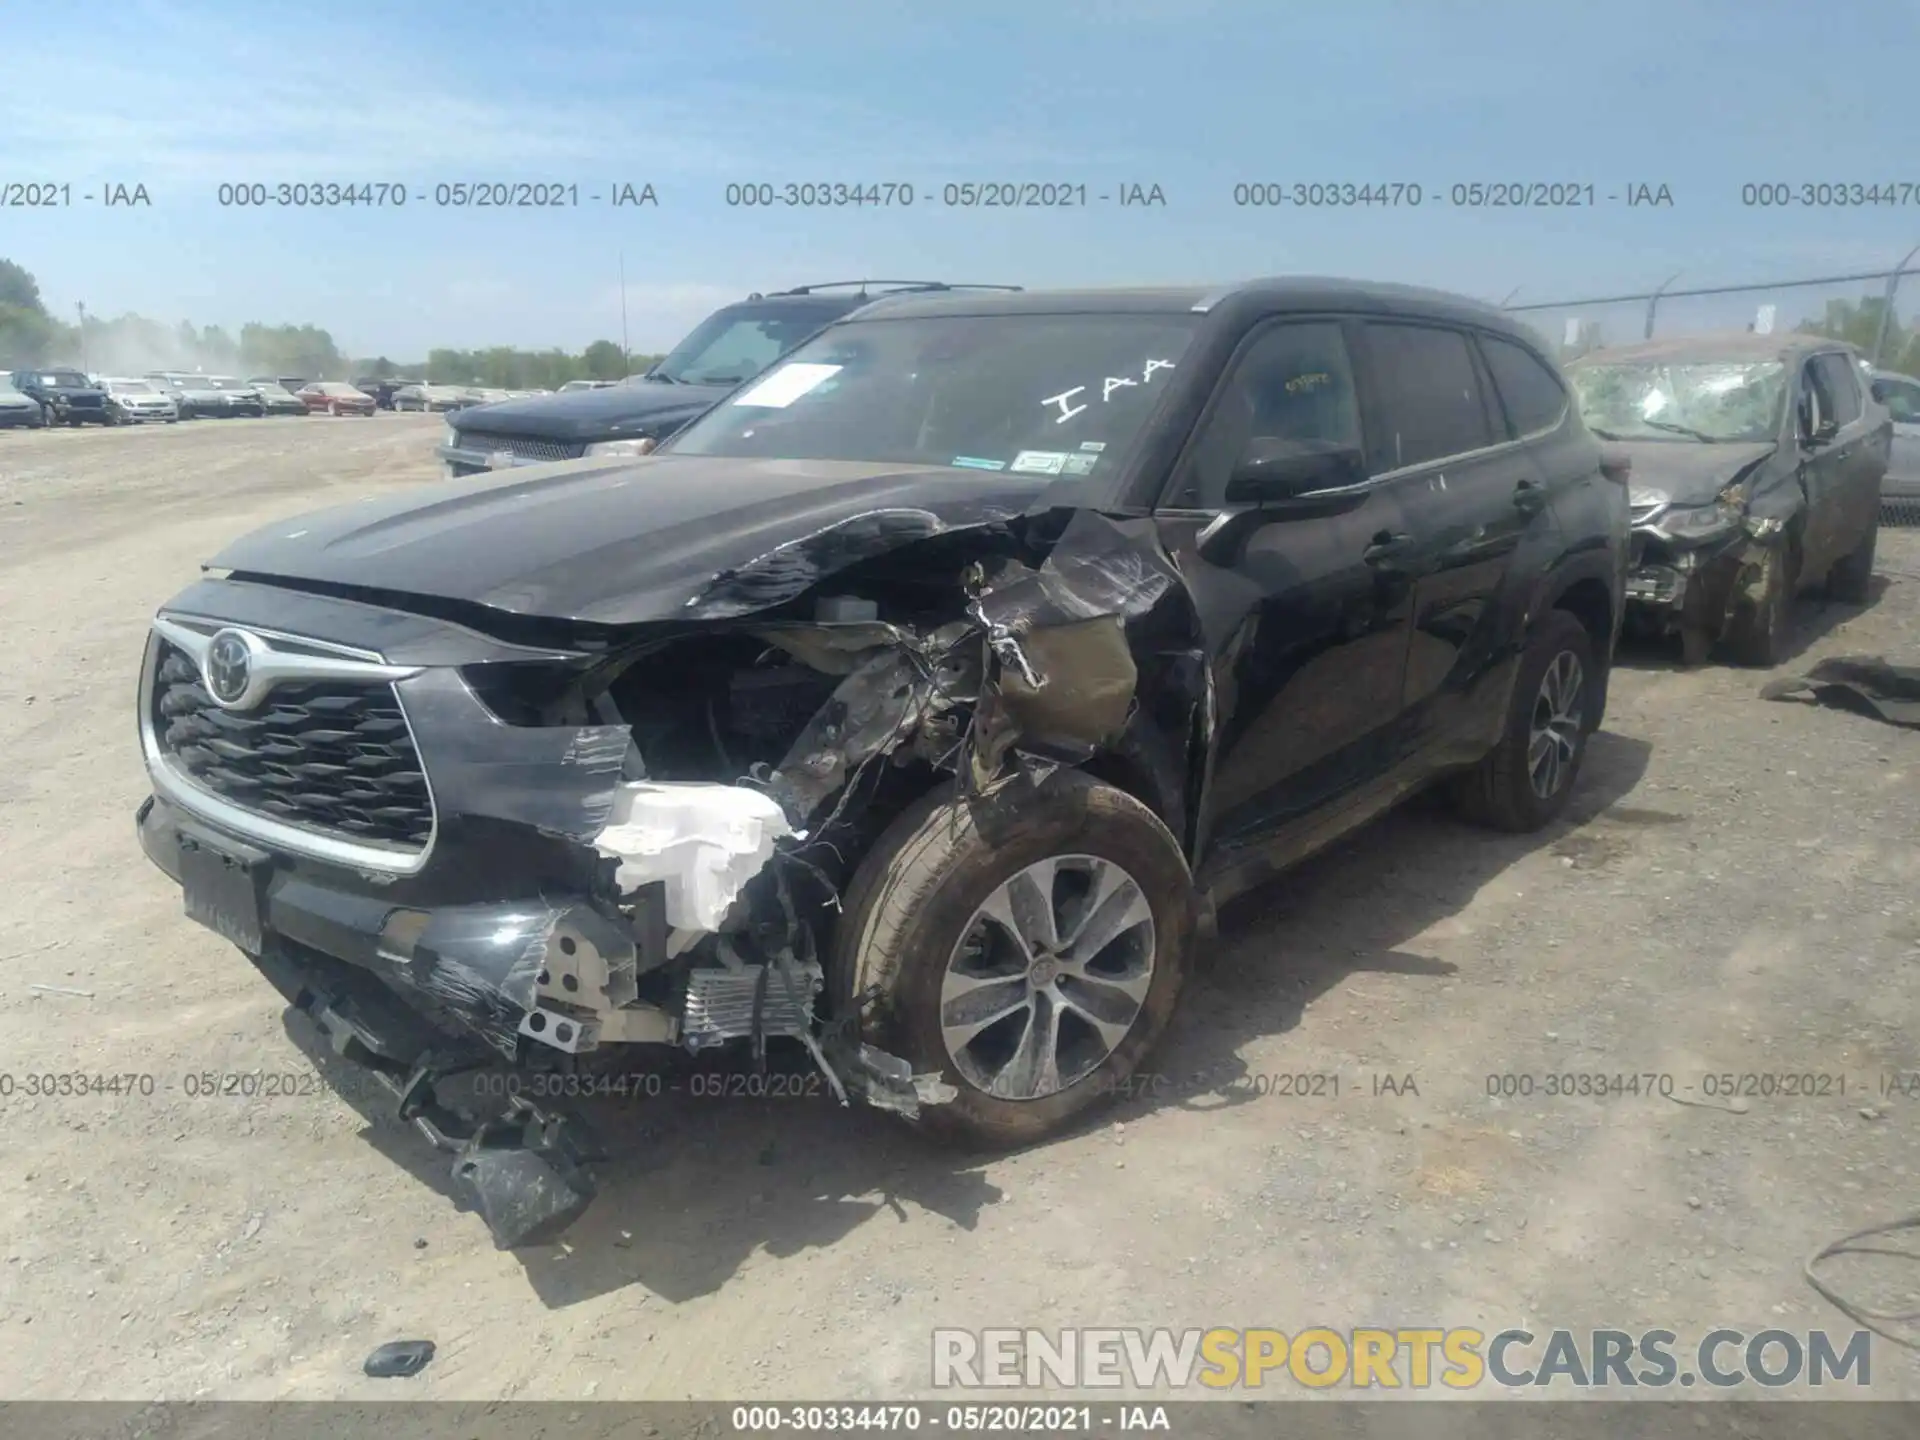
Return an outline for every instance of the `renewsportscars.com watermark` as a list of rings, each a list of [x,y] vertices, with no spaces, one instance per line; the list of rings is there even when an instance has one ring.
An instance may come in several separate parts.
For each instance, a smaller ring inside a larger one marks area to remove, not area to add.
[[[1688,1345],[1672,1330],[1556,1330],[1540,1334],[1517,1328],[1492,1333],[1470,1328],[1312,1328],[1290,1335],[1274,1329],[935,1329],[932,1333],[932,1384],[939,1389],[1085,1388],[1254,1390],[1282,1386],[1465,1391],[1485,1386],[1572,1389],[1849,1385],[1863,1389],[1871,1384],[1871,1334],[1861,1329],[1839,1339],[1823,1331],[1715,1329]]]

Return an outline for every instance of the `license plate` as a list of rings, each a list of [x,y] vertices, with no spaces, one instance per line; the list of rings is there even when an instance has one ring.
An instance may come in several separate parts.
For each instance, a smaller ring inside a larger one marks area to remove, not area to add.
[[[255,956],[262,953],[264,942],[261,914],[261,891],[269,859],[265,853],[214,841],[202,832],[182,828],[179,833],[181,877],[185,914]]]

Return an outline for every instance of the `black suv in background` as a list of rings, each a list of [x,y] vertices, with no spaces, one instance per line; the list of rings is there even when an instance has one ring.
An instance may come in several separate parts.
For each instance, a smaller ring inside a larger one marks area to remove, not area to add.
[[[786,1046],[826,1094],[860,1098],[964,1143],[1021,1143],[1053,1132],[1125,1084],[1164,1030],[1213,909],[1428,784],[1443,784],[1465,817],[1508,831],[1535,831],[1563,812],[1605,705],[1627,565],[1628,496],[1538,340],[1494,308],[1432,291],[1286,278],[1227,288],[897,297],[833,324],[648,455],[440,485],[280,521],[232,544],[155,618],[142,668],[138,724],[154,792],[135,817],[145,853],[183,888],[187,913],[239,947],[305,1018],[294,1033],[390,1082],[402,1115],[453,1155],[452,1179],[507,1247],[553,1236],[590,1201],[592,1144],[561,1097],[647,1082],[643,1049]]]
[[[80,370],[64,367],[15,370],[10,377],[13,387],[41,404],[46,424],[78,426],[89,423],[107,425],[112,423],[106,391],[93,383]]]
[[[757,293],[713,313],[645,374],[602,388],[496,404],[451,419],[439,454],[448,477],[591,455],[639,455],[648,451],[737,386],[759,374],[822,327],[879,298],[893,295],[979,289],[1017,291],[1014,286],[951,286],[935,282],[873,280],[809,285],[765,295]]]

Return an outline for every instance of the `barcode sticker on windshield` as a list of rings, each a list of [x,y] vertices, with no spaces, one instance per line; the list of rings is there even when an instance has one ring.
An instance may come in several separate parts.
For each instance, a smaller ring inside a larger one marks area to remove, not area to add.
[[[787,365],[737,397],[732,403],[737,406],[784,408],[816,388],[844,368],[839,365],[815,363],[796,363]]]

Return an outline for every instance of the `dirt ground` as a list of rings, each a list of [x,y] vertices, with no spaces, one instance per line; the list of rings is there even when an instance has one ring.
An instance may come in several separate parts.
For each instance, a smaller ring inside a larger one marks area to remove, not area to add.
[[[1231,910],[1154,1066],[1164,1081],[1073,1136],[992,1160],[939,1153],[883,1116],[822,1101],[651,1099],[615,1111],[622,1151],[594,1208],[564,1246],[506,1255],[433,1184],[440,1162],[407,1130],[369,1123],[334,1091],[268,1099],[189,1097],[186,1077],[207,1072],[311,1073],[272,991],[230,947],[181,917],[178,893],[138,852],[131,814],[147,790],[132,727],[135,675],[148,617],[229,536],[304,509],[431,479],[438,420],[388,416],[196,423],[142,431],[0,433],[0,601],[13,657],[0,673],[0,1071],[152,1075],[152,1093],[0,1100],[0,1395],[9,1398],[766,1398],[929,1395],[932,1326],[1433,1326],[1712,1329],[1855,1328],[1803,1281],[1802,1260],[1824,1241],[1916,1209],[1915,1099],[1879,1094],[1883,1074],[1919,1070],[1920,735],[1837,711],[1757,700],[1754,672],[1676,669],[1662,653],[1629,649],[1570,819],[1540,837],[1487,837],[1428,809],[1392,816]],[[1865,610],[1801,607],[1802,656],[1870,652],[1920,662],[1920,531],[1882,536],[1880,595]],[[1572,1071],[1672,1075],[1676,1097],[1545,1098],[1545,1076]],[[1844,1075],[1845,1095],[1706,1099],[1702,1075]],[[1885,1261],[1835,1273],[1870,1300],[1920,1309],[1920,1267]],[[434,1339],[438,1358],[409,1382],[363,1379],[366,1352],[399,1337]],[[1920,1398],[1915,1355],[1876,1341],[1873,1395]],[[1281,1096],[1284,1076],[1338,1075],[1339,1098]],[[1488,1075],[1540,1076],[1532,1098],[1490,1098]]]

